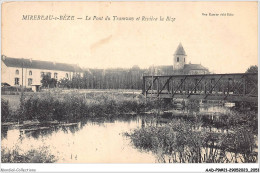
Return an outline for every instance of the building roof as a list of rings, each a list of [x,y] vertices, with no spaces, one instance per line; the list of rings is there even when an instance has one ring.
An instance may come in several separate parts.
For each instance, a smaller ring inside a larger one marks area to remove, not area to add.
[[[153,75],[151,74],[156,75],[169,75],[173,73],[173,66],[171,65],[161,65],[157,66],[150,66],[144,73],[148,75],[148,74]]]
[[[175,52],[175,55],[185,55],[186,57],[186,53],[181,43],[180,43],[178,47]]]
[[[195,70],[209,70],[200,64],[185,64],[183,69],[186,71]]]
[[[4,64],[8,67],[28,68],[36,69],[53,70],[61,71],[76,72],[81,72],[83,71],[78,65],[74,64],[58,63],[47,61],[34,60],[17,58],[12,58],[2,55],[2,58],[1,58]]]

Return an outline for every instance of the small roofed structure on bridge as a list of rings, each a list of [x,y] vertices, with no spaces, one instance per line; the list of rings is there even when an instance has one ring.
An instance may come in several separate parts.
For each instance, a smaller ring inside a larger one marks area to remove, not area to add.
[[[173,56],[173,65],[169,65],[153,66],[149,67],[148,72],[147,70],[146,75],[180,75],[184,74],[188,75],[199,74],[210,74],[209,69],[200,64],[197,64],[187,63],[187,55],[181,43],[180,43],[175,52]]]

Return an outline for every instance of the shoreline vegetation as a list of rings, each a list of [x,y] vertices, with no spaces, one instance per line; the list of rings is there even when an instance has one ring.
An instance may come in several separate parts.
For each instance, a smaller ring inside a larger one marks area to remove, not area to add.
[[[142,114],[154,114],[160,120],[167,120],[163,123],[159,123],[142,127],[131,132],[126,132],[125,135],[130,138],[134,147],[142,151],[150,151],[157,156],[158,162],[169,163],[234,163],[238,162],[249,163],[254,163],[258,161],[256,148],[257,146],[258,124],[257,109],[251,108],[247,105],[251,109],[232,108],[232,112],[228,113],[210,115],[196,111],[200,105],[198,101],[192,101],[176,103],[163,100],[146,100],[144,96],[140,94],[140,91],[104,91],[96,92],[91,90],[87,92],[83,92],[80,90],[64,91],[60,90],[50,90],[45,92],[33,93],[24,93],[20,95],[16,95],[16,101],[8,101],[2,97],[1,102],[1,115],[2,125],[12,125],[13,123],[24,124],[32,122],[43,123],[50,122],[65,123],[71,123],[85,120],[85,119],[108,118],[114,118],[122,116],[142,116]],[[13,162],[55,162],[55,156],[49,155],[43,150],[34,150],[22,154],[18,151],[12,151],[2,148],[2,155],[1,160],[6,163]],[[227,130],[227,133],[217,133],[211,130],[211,128],[218,128]],[[195,111],[181,112],[173,111],[177,109],[184,110],[185,108],[190,110],[195,109]],[[43,155],[35,160],[27,159],[36,156]],[[44,152],[46,155],[46,160],[44,160]]]
[[[232,132],[226,133],[222,133],[212,132],[204,129],[196,130],[196,125],[195,123],[179,120],[175,120],[170,123],[155,127],[156,126],[150,126],[135,130],[131,133],[124,134],[132,139],[131,140],[134,146],[142,151],[152,152],[157,156],[158,162],[163,163],[256,163],[258,159],[258,152],[256,151],[257,145],[255,141],[257,141],[257,136],[255,136],[251,128],[247,126],[243,126],[232,128]]]
[[[2,101],[2,122],[21,122],[31,120],[38,120],[39,122],[50,121],[54,121],[56,120],[60,122],[65,121],[69,121],[71,122],[80,120],[85,118],[106,117],[114,116],[128,113],[132,114],[136,114],[142,112],[146,110],[156,109],[158,106],[157,102],[151,101],[146,102],[144,96],[137,94],[126,92],[127,93],[107,92],[97,92],[81,93],[77,91],[66,92],[58,91],[54,91],[45,92],[25,95],[16,96],[20,99],[20,103],[15,109],[11,109],[8,101],[2,98],[1,103]]]
[[[16,147],[12,150],[5,148],[2,147],[1,152],[1,162],[4,163],[53,163],[57,161],[57,160],[54,155],[50,154],[50,153],[47,147],[41,147],[37,149],[32,149],[26,152],[23,152],[18,146],[14,146]]]

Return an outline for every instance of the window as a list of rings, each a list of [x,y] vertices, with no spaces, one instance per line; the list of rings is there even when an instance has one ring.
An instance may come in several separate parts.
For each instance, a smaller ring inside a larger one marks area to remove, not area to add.
[[[41,77],[45,76],[44,75],[44,72],[41,72]]]
[[[185,59],[184,57],[184,61],[185,63]]]
[[[177,57],[177,62],[179,62],[179,57]]]
[[[67,72],[66,74],[66,78],[68,78],[69,77]]]
[[[47,72],[47,75],[51,77],[51,72]]]
[[[15,73],[17,75],[19,75],[19,70],[17,69]]]
[[[32,78],[28,78],[28,86],[31,86],[32,84]]]
[[[54,73],[54,78],[57,79],[58,77],[58,73]]]
[[[32,75],[32,71],[30,69],[29,73],[30,77]]]
[[[15,78],[15,85],[19,85],[19,78]]]

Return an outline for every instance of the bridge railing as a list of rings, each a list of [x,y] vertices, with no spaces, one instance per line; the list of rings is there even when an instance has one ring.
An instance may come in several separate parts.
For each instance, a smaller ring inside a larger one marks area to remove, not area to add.
[[[250,101],[257,102],[258,94],[258,73],[232,73],[230,74],[210,74],[188,75],[176,75],[154,76],[143,76],[143,94],[147,97],[174,98],[187,98],[215,100]]]

